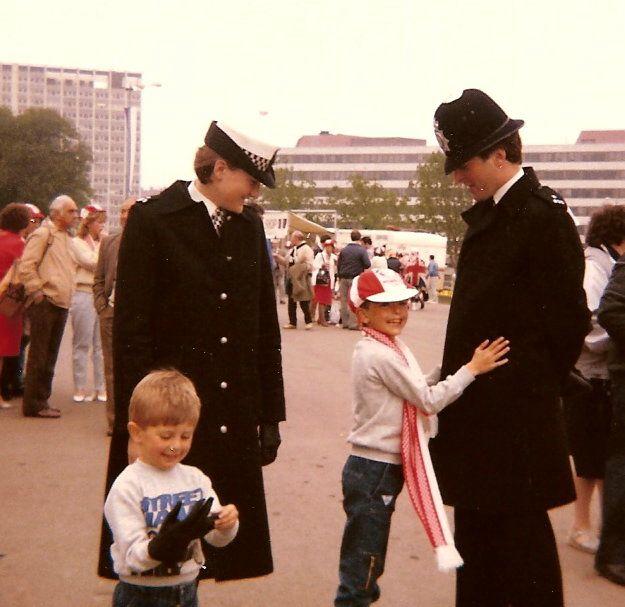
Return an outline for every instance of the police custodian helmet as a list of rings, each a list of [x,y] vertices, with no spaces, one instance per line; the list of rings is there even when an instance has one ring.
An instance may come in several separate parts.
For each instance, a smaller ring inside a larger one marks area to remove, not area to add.
[[[445,173],[449,174],[472,158],[520,129],[524,124],[523,120],[510,119],[498,104],[485,93],[477,89],[466,89],[458,99],[439,105],[434,116],[434,131],[439,144],[446,156]]]

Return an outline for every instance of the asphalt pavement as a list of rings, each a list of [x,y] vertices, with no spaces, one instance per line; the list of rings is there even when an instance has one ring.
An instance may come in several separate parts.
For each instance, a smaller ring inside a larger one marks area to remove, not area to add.
[[[96,577],[96,568],[108,443],[103,403],[76,404],[72,402],[70,327],[66,329],[53,389],[52,405],[61,408],[64,417],[56,421],[21,417],[18,400],[12,410],[0,411],[0,458],[2,469],[0,488],[0,607],[97,607],[110,605],[113,583]],[[283,443],[276,462],[265,469],[266,490],[276,572],[263,578],[225,583],[203,582],[200,586],[200,604],[218,607],[330,607],[337,583],[338,554],[344,519],[341,503],[340,474],[349,451],[345,441],[350,425],[349,368],[352,349],[360,333],[329,327],[304,331],[301,319],[298,331],[283,331],[283,349],[288,421],[282,425]],[[380,581],[382,592],[380,607],[441,607],[454,605],[454,575],[438,573],[430,546],[404,491],[399,498],[392,525],[386,571]],[[570,505],[551,512],[561,557],[567,607],[621,607],[625,602],[625,588],[611,584],[594,574],[591,557],[566,546],[566,537],[572,514]],[[412,311],[404,336],[425,371],[440,360],[448,306],[432,304],[422,311]],[[281,321],[286,322],[285,305],[280,306]]]

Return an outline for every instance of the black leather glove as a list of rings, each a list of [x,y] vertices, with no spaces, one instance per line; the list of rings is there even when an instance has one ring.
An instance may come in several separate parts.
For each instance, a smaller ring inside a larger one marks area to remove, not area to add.
[[[270,464],[276,459],[278,449],[281,443],[280,433],[279,432],[278,423],[261,423],[259,429],[259,437],[261,452],[261,462],[262,466]]]
[[[176,564],[185,560],[189,544],[193,540],[202,537],[214,528],[214,517],[209,516],[210,510],[213,503],[212,497],[205,500],[201,500],[194,505],[185,519],[181,521],[176,520],[182,505],[179,501],[166,517],[158,533],[148,544],[148,554],[155,560],[168,564]]]

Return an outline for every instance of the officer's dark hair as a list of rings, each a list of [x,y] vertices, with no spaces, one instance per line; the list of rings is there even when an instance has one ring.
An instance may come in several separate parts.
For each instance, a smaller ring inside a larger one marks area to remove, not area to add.
[[[516,132],[483,151],[478,154],[479,157],[485,160],[494,152],[498,149],[503,149],[506,155],[506,159],[511,163],[516,164],[522,164],[522,142],[518,130]]]
[[[362,239],[361,233],[357,230],[352,230],[350,235],[352,243],[353,242],[358,241]]]
[[[370,237],[366,236],[362,237],[362,243],[368,245],[372,245],[372,241]]]
[[[0,229],[2,229],[13,233],[17,233],[29,226],[31,213],[24,203],[10,203],[4,207],[0,213]]]
[[[605,205],[593,213],[591,217],[585,239],[586,245],[597,248],[603,245],[610,246],[621,243],[625,238],[625,205]]]
[[[207,185],[211,180],[215,164],[220,159],[224,160],[229,168],[233,170],[240,168],[230,161],[224,159],[216,152],[207,146],[205,145],[197,149],[194,161],[194,170],[200,182]]]

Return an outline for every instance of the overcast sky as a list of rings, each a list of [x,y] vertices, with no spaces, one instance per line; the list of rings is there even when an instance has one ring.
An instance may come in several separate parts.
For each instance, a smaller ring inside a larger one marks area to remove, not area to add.
[[[0,0],[0,61],[56,66],[141,71],[145,82],[160,82],[163,87],[146,89],[143,94],[142,185],[164,185],[175,179],[190,176],[193,154],[213,118],[284,147],[294,146],[299,136],[324,131],[357,135],[420,137],[433,144],[432,117],[438,103],[458,97],[464,88],[483,88],[513,117],[526,119],[521,133],[526,144],[573,143],[582,129],[625,129],[625,4],[620,0],[517,0],[503,1],[405,0],[109,0],[96,6],[83,0]]]

